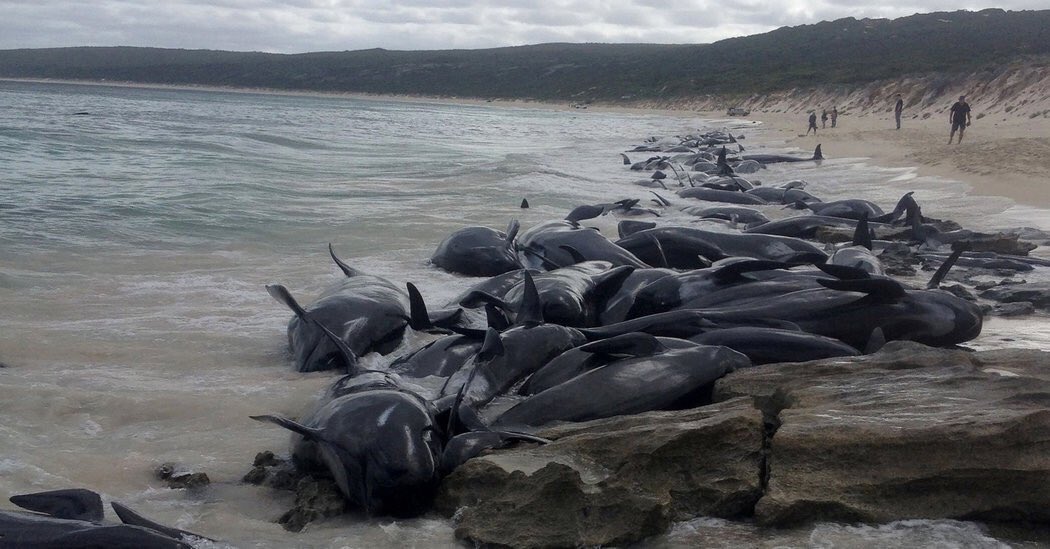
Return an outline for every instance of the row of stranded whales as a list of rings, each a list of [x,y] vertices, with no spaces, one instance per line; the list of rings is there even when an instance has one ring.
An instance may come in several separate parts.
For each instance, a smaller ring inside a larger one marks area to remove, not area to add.
[[[874,249],[887,245],[872,236],[895,231],[924,246],[958,237],[927,221],[909,192],[888,215],[874,203],[854,198],[825,203],[794,181],[776,187],[754,185],[733,174],[733,166],[822,159],[819,147],[812,158],[756,154],[727,160],[726,146],[740,146],[730,132],[720,132],[671,140],[654,140],[638,149],[674,154],[646,159],[641,167],[674,171],[684,189],[674,203],[656,192],[651,213],[634,198],[574,207],[565,217],[522,228],[513,220],[505,232],[475,226],[458,230],[439,244],[430,264],[458,275],[482,277],[435,314],[429,313],[418,290],[357,272],[331,254],[347,279],[369,280],[361,286],[342,280],[310,307],[298,306],[286,291],[272,284],[267,290],[295,312],[289,326],[289,343],[298,370],[339,369],[346,371],[299,420],[273,415],[255,416],[296,432],[291,452],[297,468],[332,477],[347,500],[370,514],[415,515],[425,511],[441,478],[478,453],[522,441],[543,444],[534,429],[548,424],[704,405],[715,381],[733,371],[757,365],[872,353],[889,340],[911,340],[937,346],[955,346],[979,335],[983,318],[977,306],[937,287],[963,250],[948,255],[926,288],[913,288],[887,276]],[[782,213],[803,208],[809,213],[780,221],[750,207],[682,205],[704,190],[754,198],[756,207],[775,203]],[[389,353],[407,328],[436,335],[433,340],[390,361],[387,369],[365,370],[357,359],[363,352]],[[852,242],[828,248],[807,240],[818,227],[853,232]],[[619,217],[617,240],[580,223],[605,216]],[[679,166],[704,162],[719,166],[719,175],[681,178]],[[721,231],[674,224],[670,212],[683,212],[685,219],[725,224]],[[696,182],[730,187],[734,190],[697,186]]]
[[[0,510],[0,548],[87,548],[132,549],[152,548],[163,549],[189,549],[200,543],[213,541],[200,535],[155,523],[118,502],[110,502],[121,523],[105,522],[102,499],[96,492],[77,488],[12,496],[9,501],[26,511]]]

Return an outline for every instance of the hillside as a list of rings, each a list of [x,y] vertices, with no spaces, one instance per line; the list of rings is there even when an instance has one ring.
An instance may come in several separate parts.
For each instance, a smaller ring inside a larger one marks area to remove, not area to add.
[[[768,33],[700,45],[608,44],[550,44],[477,50],[410,51],[370,50],[311,53],[297,55],[122,47],[0,50],[0,77],[103,80],[161,84],[224,86],[294,90],[565,101],[672,100],[707,94],[743,96],[824,84],[855,85],[909,74],[971,71],[1023,56],[1050,54],[1050,10],[1014,12],[988,10],[923,14],[892,20],[850,18],[804,26],[782,28]]]

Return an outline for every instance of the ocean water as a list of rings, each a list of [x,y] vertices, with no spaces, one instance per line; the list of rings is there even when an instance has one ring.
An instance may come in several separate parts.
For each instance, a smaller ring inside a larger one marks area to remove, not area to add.
[[[328,242],[354,267],[401,282],[416,282],[429,303],[441,305],[473,282],[429,267],[427,259],[444,236],[466,224],[503,228],[514,218],[526,226],[562,216],[574,205],[630,198],[650,199],[649,190],[631,184],[644,175],[625,170],[618,155],[650,136],[679,136],[698,129],[730,126],[752,149],[781,147],[758,122],[524,106],[458,105],[304,96],[9,82],[0,82],[0,364],[0,483],[0,496],[76,486],[93,489],[159,521],[245,547],[457,547],[450,523],[438,517],[399,521],[348,516],[313,525],[296,535],[272,522],[291,504],[290,495],[239,483],[257,451],[287,449],[287,433],[247,418],[260,413],[298,414],[332,381],[332,374],[295,374],[286,351],[285,327],[291,314],[267,295],[262,286],[279,281],[307,303],[340,274],[326,254]],[[836,159],[829,137],[823,165],[778,165],[753,177],[771,184],[801,178],[811,183],[806,189],[827,199],[861,196],[891,207],[902,193],[913,190],[929,216],[954,219],[973,229],[1031,226],[1050,230],[1050,212],[1017,206],[1005,199],[968,197],[963,183],[916,177],[914,169],[883,169],[860,159]],[[914,521],[861,527],[817,525],[787,542],[758,531],[746,534],[769,545],[843,547],[862,539],[869,546],[927,546],[927,540],[949,539],[948,547],[1000,547],[1002,542],[970,523]],[[1048,346],[1050,323],[1040,319],[992,320],[972,347]],[[152,478],[154,467],[173,461],[208,473],[212,486],[197,494],[168,489]],[[738,536],[741,526],[699,518],[654,541],[668,547],[695,546],[699,536]],[[615,236],[615,218],[594,220],[608,236]],[[382,368],[395,355],[365,357],[367,364]],[[405,349],[423,342],[425,336],[411,335]]]

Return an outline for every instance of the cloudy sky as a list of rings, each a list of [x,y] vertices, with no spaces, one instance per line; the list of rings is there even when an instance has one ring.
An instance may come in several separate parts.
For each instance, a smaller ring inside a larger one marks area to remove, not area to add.
[[[117,45],[262,51],[287,53],[374,48],[408,49],[482,48],[551,42],[602,42],[705,43],[729,37],[765,32],[781,26],[805,24],[845,17],[898,17],[923,12],[996,7],[1013,10],[1046,8],[1047,0],[1002,0],[997,4],[967,0],[883,0],[583,0],[210,0],[0,0],[0,49],[95,45]]]

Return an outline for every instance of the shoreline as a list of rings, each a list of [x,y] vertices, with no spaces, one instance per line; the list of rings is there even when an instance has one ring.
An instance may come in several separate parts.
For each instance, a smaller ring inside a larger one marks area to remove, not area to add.
[[[869,158],[877,165],[891,168],[914,167],[918,176],[932,176],[966,184],[968,195],[1006,197],[1019,205],[1050,209],[1050,145],[1050,118],[1025,118],[998,113],[986,116],[975,107],[973,121],[962,144],[947,145],[948,123],[946,117],[905,113],[901,131],[895,130],[892,113],[888,110],[871,114],[840,113],[837,128],[821,129],[816,136],[803,136],[808,112],[795,105],[778,104],[776,109],[763,109],[739,120],[756,120],[787,145],[808,152],[820,143],[827,158]],[[489,106],[503,108],[534,108],[583,112],[587,109],[573,109],[569,103],[521,99],[477,98],[311,91],[84,80],[0,78],[0,81],[171,90],[336,98],[362,100]],[[593,103],[586,106],[589,110],[719,119],[728,117],[722,112],[696,110],[691,102],[684,100],[659,106],[631,103]]]

